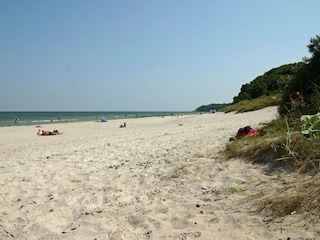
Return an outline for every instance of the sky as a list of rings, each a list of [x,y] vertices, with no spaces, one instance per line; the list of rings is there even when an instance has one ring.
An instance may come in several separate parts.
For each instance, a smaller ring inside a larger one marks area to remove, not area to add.
[[[50,0],[0,0],[0,111],[193,111],[199,106],[214,103],[231,103],[239,93],[242,85],[248,83],[271,69],[286,64],[302,61],[303,57],[310,56],[307,47],[311,38],[320,33],[320,0],[270,0],[266,1],[248,0]]]

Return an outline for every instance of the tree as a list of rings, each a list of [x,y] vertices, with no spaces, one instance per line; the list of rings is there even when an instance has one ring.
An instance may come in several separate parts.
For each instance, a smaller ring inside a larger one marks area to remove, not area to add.
[[[285,115],[289,113],[297,107],[301,114],[312,114],[316,113],[319,109],[320,105],[320,35],[316,35],[316,37],[310,39],[310,44],[306,46],[311,54],[311,58],[304,57],[303,59],[305,63],[296,73],[291,80],[287,84],[284,88],[282,93],[282,97],[280,106],[279,111],[281,115]],[[306,105],[305,107],[301,106],[292,106],[292,103],[290,101],[290,94],[295,91],[300,92],[304,98]]]
[[[319,57],[320,51],[320,35],[316,35],[316,37],[315,38],[311,38],[310,40],[310,44],[308,46],[309,50],[309,54],[310,53],[312,54],[312,58],[309,60],[311,60],[316,57]]]
[[[242,85],[240,92],[237,96],[233,98],[233,104],[237,103],[243,100],[249,100],[257,98],[264,95],[275,94],[280,93],[286,79],[290,79],[291,77],[303,63],[299,61],[299,63],[288,64],[272,69],[261,76],[256,77],[254,80],[249,83]]]

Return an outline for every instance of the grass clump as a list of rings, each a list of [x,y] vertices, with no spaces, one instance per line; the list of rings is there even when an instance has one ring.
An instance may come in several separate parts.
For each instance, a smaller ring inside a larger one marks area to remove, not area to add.
[[[298,195],[295,195],[291,196],[281,196],[270,198],[265,199],[260,202],[260,212],[268,216],[277,217],[284,217],[284,216],[296,213],[296,210],[300,209],[303,198],[303,197]]]
[[[311,177],[300,178],[300,182],[295,181],[287,184],[288,186],[282,188],[276,189],[277,194],[275,196],[263,198],[258,202],[259,208],[260,213],[266,216],[275,218],[280,217],[285,217],[286,215],[303,214],[306,216],[307,221],[314,222],[318,222],[320,215],[320,198],[318,190],[320,186],[320,179],[318,174],[316,177],[309,178]]]

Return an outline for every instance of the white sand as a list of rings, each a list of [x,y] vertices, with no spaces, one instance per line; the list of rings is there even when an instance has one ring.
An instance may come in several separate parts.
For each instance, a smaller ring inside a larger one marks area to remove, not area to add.
[[[222,113],[176,117],[133,119],[126,120],[127,128],[119,129],[123,121],[115,120],[104,123],[91,122],[44,125],[45,130],[57,129],[64,134],[57,136],[37,136],[36,126],[0,127],[0,239],[239,239],[305,239],[314,237],[315,231],[305,228],[297,213],[293,219],[271,223],[255,212],[256,208],[250,201],[250,196],[263,188],[259,183],[268,181],[270,177],[263,174],[261,166],[254,166],[239,160],[226,161],[219,157],[219,152],[240,127],[250,125],[256,128],[259,122],[269,121],[277,117],[276,107],[271,107],[246,114]]]

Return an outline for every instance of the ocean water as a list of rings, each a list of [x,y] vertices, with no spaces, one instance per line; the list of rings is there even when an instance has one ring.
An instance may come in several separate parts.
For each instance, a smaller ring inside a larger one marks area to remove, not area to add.
[[[108,120],[119,119],[140,118],[144,117],[163,116],[170,116],[173,114],[186,114],[184,115],[196,114],[196,112],[0,112],[0,127],[8,126],[12,126],[16,125],[15,120],[17,117],[19,120],[17,126],[34,125],[40,125],[56,123],[67,122],[73,122],[96,121],[100,121],[103,117]]]

